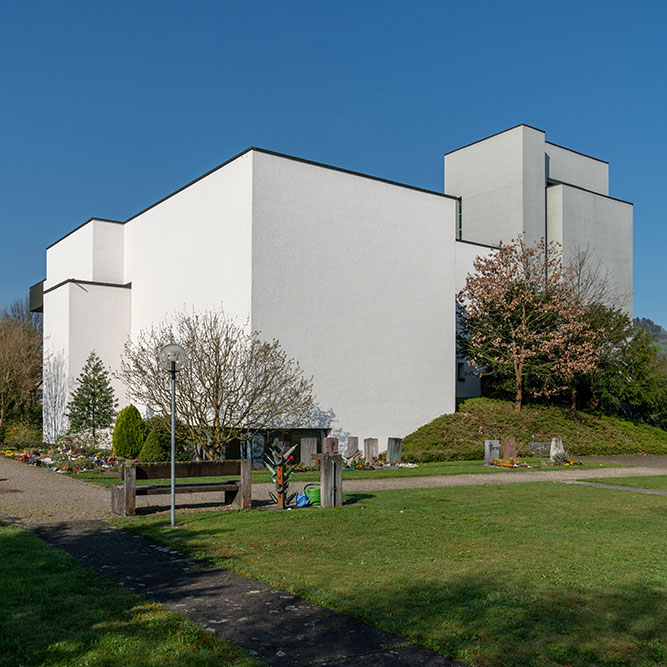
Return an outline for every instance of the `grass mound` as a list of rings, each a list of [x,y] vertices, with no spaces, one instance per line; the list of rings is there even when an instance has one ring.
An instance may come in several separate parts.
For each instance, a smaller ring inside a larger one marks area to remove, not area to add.
[[[465,400],[455,413],[440,416],[406,437],[403,443],[403,460],[420,462],[482,459],[484,455],[484,440],[515,436],[520,452],[533,438],[538,442],[548,442],[553,437],[562,437],[565,448],[571,455],[581,456],[627,454],[667,454],[667,431],[616,417],[547,406],[524,406],[520,412],[515,411],[512,402],[482,398]]]

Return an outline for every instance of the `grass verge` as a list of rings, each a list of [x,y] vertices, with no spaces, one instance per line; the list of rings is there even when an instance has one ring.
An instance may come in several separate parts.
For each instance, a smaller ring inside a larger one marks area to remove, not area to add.
[[[0,642],[0,666],[32,665],[67,666],[74,665],[262,665],[242,650],[206,631],[187,619],[107,581],[81,566],[71,557],[18,528],[0,524]]]
[[[245,575],[251,576],[424,644],[445,655],[480,665],[636,665],[667,664],[667,570],[665,501],[662,497],[610,493],[602,489],[549,483],[521,484],[374,492],[347,495],[353,506],[284,512],[252,511],[179,515],[179,528],[173,531],[163,517],[115,521],[159,543],[166,544]]]
[[[500,472],[512,472],[517,474],[532,469],[522,468],[506,468],[484,465],[483,461],[453,461],[451,462],[433,462],[419,464],[418,468],[343,471],[343,480],[376,479],[467,474],[494,474]],[[85,471],[78,473],[67,473],[67,476],[95,483],[105,487],[123,484],[119,478],[100,471]],[[320,482],[320,472],[297,473],[291,478],[293,482]],[[583,461],[579,469],[595,469],[621,466],[614,463],[602,463],[598,461]],[[252,471],[252,483],[267,483],[271,481],[268,471],[262,470]],[[210,477],[208,478],[178,478],[178,483],[197,482],[216,482],[228,478],[220,477]],[[147,484],[168,483],[168,479],[161,480],[137,480],[138,485]],[[542,466],[535,469],[548,471],[563,470],[563,467],[551,466]],[[522,459],[532,465],[539,466],[543,459],[531,458]]]

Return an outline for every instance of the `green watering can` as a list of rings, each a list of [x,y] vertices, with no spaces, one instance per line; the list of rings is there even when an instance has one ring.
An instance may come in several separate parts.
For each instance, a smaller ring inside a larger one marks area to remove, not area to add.
[[[321,502],[321,489],[320,484],[307,484],[304,488],[304,492],[309,500],[309,504],[313,506],[320,506]]]

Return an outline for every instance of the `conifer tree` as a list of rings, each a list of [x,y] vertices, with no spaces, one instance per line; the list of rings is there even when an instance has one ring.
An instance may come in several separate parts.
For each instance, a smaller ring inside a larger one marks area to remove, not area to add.
[[[96,433],[98,429],[102,429],[110,427],[116,415],[117,402],[112,389],[108,373],[98,355],[93,351],[89,356],[83,369],[77,380],[77,387],[72,395],[68,404],[67,413],[71,431],[91,430],[94,446],[97,442]]]
[[[114,453],[119,456],[126,457],[135,457],[141,450],[147,435],[147,427],[142,418],[137,408],[131,404],[121,410],[116,421],[112,440]]]
[[[138,457],[143,462],[164,462],[170,460],[169,444],[162,439],[159,430],[154,427],[150,432],[143,445]]]

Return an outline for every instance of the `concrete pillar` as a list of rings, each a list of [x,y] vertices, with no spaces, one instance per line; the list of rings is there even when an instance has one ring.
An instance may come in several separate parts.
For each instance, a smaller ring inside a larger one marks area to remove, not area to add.
[[[378,458],[379,454],[379,446],[377,438],[364,438],[364,457],[365,461],[370,462]]]
[[[387,461],[389,463],[397,463],[401,461],[402,447],[402,438],[388,438]]]
[[[359,451],[358,446],[358,437],[353,436],[349,436],[347,440],[347,445],[346,450],[344,454],[345,458],[350,458],[356,455]]]
[[[500,457],[500,451],[499,440],[485,440],[485,465],[490,465],[492,460]]]
[[[325,437],[322,441],[322,454],[338,454],[338,438],[332,437]]]
[[[343,459],[341,455],[337,454],[322,454],[321,461],[321,507],[330,507],[342,505],[342,477]]]
[[[300,462],[307,467],[313,464],[313,459],[317,458],[317,438],[301,438],[300,443]]]

